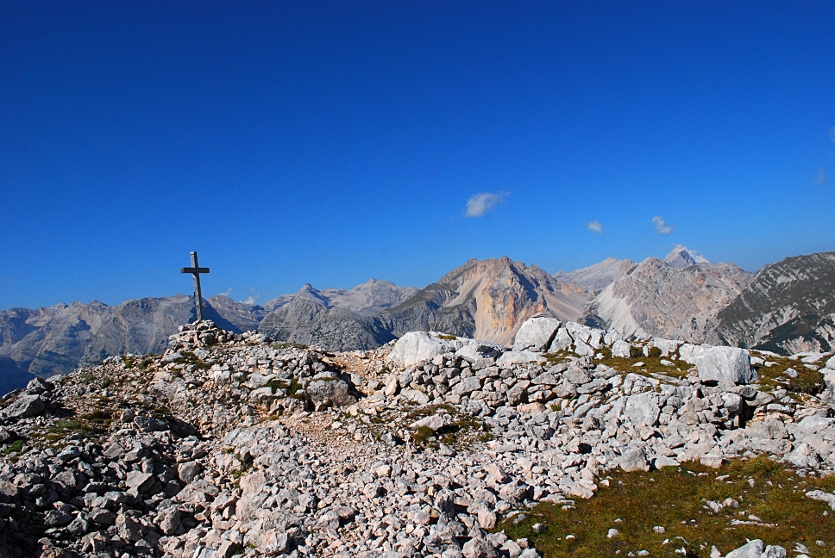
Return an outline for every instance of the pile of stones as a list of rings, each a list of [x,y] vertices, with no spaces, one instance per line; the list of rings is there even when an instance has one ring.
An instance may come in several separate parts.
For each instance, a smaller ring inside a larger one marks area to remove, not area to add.
[[[690,346],[675,340],[625,340],[611,333],[537,316],[524,324],[512,349],[435,333],[415,332],[377,351],[337,354],[271,341],[254,332],[235,336],[206,321],[181,328],[164,355],[117,357],[62,378],[39,379],[0,400],[0,442],[4,448],[0,470],[0,556],[157,556],[209,558],[239,556],[441,556],[445,558],[532,557],[540,555],[526,539],[513,540],[496,528],[501,519],[520,516],[537,501],[571,506],[575,498],[591,498],[612,469],[647,470],[694,460],[716,467],[729,457],[768,454],[810,475],[828,474],[835,466],[835,419],[831,418],[835,357],[798,354],[797,366],[812,366],[826,383],[825,391],[800,398],[757,384],[750,360],[767,367],[771,355],[720,347]],[[601,361],[616,353],[658,355],[670,363],[668,374],[648,372],[639,365],[623,371]],[[780,549],[752,540],[733,556],[779,556]],[[822,493],[809,498],[834,502],[835,495]]]

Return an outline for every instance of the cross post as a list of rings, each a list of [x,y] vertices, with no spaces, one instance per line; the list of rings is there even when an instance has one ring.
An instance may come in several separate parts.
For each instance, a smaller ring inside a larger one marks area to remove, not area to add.
[[[203,312],[202,295],[200,281],[200,274],[211,272],[209,268],[200,268],[198,265],[198,258],[196,250],[190,253],[191,259],[191,267],[187,267],[181,268],[181,273],[189,273],[193,275],[194,287],[194,294],[197,313],[197,320],[201,322],[204,318]]]

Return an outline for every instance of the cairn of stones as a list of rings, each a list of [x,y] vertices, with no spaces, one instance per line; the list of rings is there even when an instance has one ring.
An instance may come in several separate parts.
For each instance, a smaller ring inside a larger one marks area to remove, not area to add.
[[[541,555],[527,539],[513,540],[497,527],[502,519],[521,518],[532,505],[546,501],[570,508],[579,499],[592,498],[613,468],[639,472],[695,460],[715,468],[730,458],[767,454],[807,474],[827,475],[835,466],[834,357],[820,353],[793,355],[798,367],[820,373],[826,387],[815,395],[791,398],[785,389],[761,386],[752,363],[766,367],[777,355],[726,347],[698,346],[668,339],[624,339],[619,334],[539,316],[524,322],[511,348],[434,332],[412,332],[384,348],[363,352],[337,353],[272,341],[257,333],[231,334],[206,321],[181,327],[164,355],[123,355],[63,377],[37,379],[0,400],[0,441],[5,449],[0,468],[0,557],[59,556],[207,558],[258,556],[531,558]],[[602,363],[607,357],[659,356],[668,373],[650,372],[639,361],[622,370]],[[741,557],[786,556],[785,551],[756,540],[727,555]],[[809,497],[835,505],[835,494],[809,493]]]

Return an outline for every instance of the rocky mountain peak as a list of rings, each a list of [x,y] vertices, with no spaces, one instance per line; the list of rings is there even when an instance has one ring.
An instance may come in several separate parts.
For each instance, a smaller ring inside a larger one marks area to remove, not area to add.
[[[691,250],[682,245],[676,245],[673,249],[663,260],[670,267],[681,269],[696,265],[703,263],[710,263],[707,259],[694,250]]]

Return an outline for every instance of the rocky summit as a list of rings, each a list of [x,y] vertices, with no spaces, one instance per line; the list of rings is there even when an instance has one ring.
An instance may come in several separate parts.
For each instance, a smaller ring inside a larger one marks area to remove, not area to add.
[[[377,350],[333,353],[270,340],[259,333],[234,334],[207,321],[180,327],[163,355],[110,357],[100,364],[46,380],[38,378],[0,400],[0,556],[188,557],[275,556],[530,558],[541,555],[529,539],[509,537],[503,528],[543,501],[568,510],[608,485],[612,471],[649,471],[695,461],[716,468],[728,459],[766,454],[808,476],[824,477],[835,469],[835,360],[831,353],[805,353],[784,357],[772,353],[692,344],[673,339],[626,340],[622,334],[536,315],[522,323],[511,347],[435,332],[411,332]],[[761,540],[739,540],[734,557],[786,556],[786,549]],[[835,507],[835,493],[811,490],[805,498],[814,505]],[[768,525],[749,514],[745,525]],[[638,546],[623,555],[649,555]],[[706,510],[731,504],[708,501]],[[664,526],[647,527],[662,534]]]

